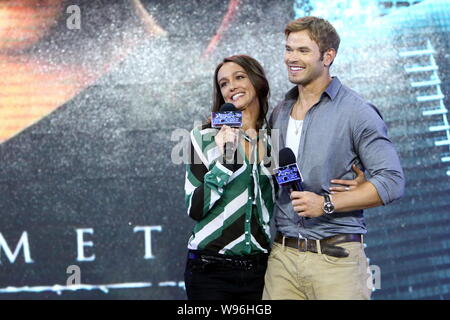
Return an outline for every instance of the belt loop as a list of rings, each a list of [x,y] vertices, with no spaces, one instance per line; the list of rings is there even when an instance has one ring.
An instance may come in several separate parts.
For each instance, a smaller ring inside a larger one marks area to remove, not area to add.
[[[321,245],[320,240],[315,240],[316,242],[316,246],[318,254],[321,255],[322,253],[321,249]]]
[[[282,241],[282,248],[284,251],[285,247],[285,238],[286,238],[283,234]]]
[[[365,235],[361,234],[361,243],[364,248],[364,236]]]

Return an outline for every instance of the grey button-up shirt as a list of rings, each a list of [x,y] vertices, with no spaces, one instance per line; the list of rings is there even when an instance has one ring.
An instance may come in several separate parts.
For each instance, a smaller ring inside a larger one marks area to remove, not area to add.
[[[351,168],[354,163],[368,173],[368,179],[375,187],[384,205],[403,196],[405,182],[402,168],[393,144],[387,136],[387,128],[378,110],[352,90],[342,84],[335,76],[322,95],[318,103],[307,112],[304,121],[297,159],[297,163],[303,177],[303,189],[321,195],[329,192],[330,179],[354,179],[355,175]],[[365,234],[366,228],[362,210],[324,215],[317,218],[306,219],[299,217],[293,209],[289,193],[282,187],[278,195],[274,213],[277,230],[290,237],[301,237],[311,239],[320,239],[338,234],[352,233]],[[286,94],[285,98],[273,111],[270,120],[271,128],[280,130],[278,145],[280,149],[285,147],[287,130],[290,114],[298,96],[298,88],[294,87]]]

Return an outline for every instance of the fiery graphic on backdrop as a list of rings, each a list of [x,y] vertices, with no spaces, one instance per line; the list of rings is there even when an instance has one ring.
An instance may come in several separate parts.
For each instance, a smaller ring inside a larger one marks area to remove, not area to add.
[[[103,49],[102,59],[95,59],[95,63],[84,63],[80,64],[66,63],[63,58],[56,62],[51,59],[58,53],[61,57],[69,53],[62,47],[57,47],[61,52],[48,52],[53,49],[47,45],[58,31],[58,23],[67,29],[76,29],[81,33],[81,10],[71,10],[70,6],[64,6],[62,0],[14,0],[0,2],[0,143],[4,142],[38,121],[71,99],[87,87],[92,84],[115,65],[124,59],[143,37],[162,36],[167,34],[146,10],[140,0],[129,0],[130,8],[133,12],[135,20],[139,21],[140,29],[126,30],[121,30],[122,36],[118,36],[112,52]],[[240,0],[231,0],[219,28],[203,53],[204,58],[214,50],[233,18],[238,7]],[[90,52],[81,52],[81,55],[89,56]],[[102,50],[102,43],[97,44]],[[70,23],[76,26],[71,28]],[[134,33],[131,37],[128,32]],[[94,42],[99,39],[90,39]],[[72,34],[77,35],[76,30]]]

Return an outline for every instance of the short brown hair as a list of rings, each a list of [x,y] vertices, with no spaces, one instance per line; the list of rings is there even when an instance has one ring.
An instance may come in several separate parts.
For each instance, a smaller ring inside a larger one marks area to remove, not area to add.
[[[217,80],[217,76],[220,69],[225,63],[232,62],[237,64],[243,68],[248,75],[250,81],[254,87],[259,102],[260,108],[259,116],[257,120],[257,129],[261,129],[265,121],[269,106],[268,102],[270,93],[269,84],[263,68],[259,62],[250,56],[244,55],[236,55],[230,57],[224,58],[222,62],[217,65],[214,74],[213,101],[212,112],[217,112],[224,103],[224,99],[221,93],[220,86]]]
[[[306,16],[293,21],[288,24],[285,29],[285,33],[286,39],[291,32],[296,32],[300,31],[307,30],[311,39],[316,42],[319,48],[322,57],[326,50],[333,48],[337,53],[339,46],[340,42],[340,38],[335,29],[327,20],[320,18],[312,16]]]

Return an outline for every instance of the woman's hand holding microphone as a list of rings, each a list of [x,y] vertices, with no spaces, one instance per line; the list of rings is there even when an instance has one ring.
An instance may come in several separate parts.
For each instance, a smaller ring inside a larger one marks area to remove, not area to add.
[[[233,159],[236,148],[237,150],[239,135],[239,129],[230,127],[226,125],[223,125],[215,137],[215,141],[225,159],[230,162]]]

